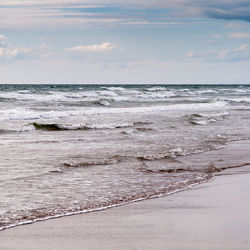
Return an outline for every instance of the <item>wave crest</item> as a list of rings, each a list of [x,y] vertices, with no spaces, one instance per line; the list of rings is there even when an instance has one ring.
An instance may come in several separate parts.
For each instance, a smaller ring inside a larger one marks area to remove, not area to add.
[[[86,130],[109,129],[115,129],[131,127],[135,126],[135,123],[130,123],[112,124],[82,124],[66,125],[45,123],[37,123],[35,122],[31,124],[35,127],[36,130],[52,131],[69,130]]]
[[[103,159],[92,159],[86,160],[82,162],[64,163],[62,166],[65,168],[81,168],[95,166],[100,166],[111,165],[119,163],[121,161],[120,157],[117,156],[116,158],[114,155],[114,157]]]
[[[228,112],[218,112],[220,113],[204,114],[192,114],[188,116],[189,123],[195,125],[207,125],[207,124],[219,121],[221,121],[230,115],[229,114]]]

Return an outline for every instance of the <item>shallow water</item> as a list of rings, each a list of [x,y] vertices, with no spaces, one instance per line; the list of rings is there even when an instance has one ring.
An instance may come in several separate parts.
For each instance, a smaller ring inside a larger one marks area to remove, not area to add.
[[[250,86],[215,85],[211,86],[183,85],[73,85],[0,85],[0,190],[1,194],[0,205],[0,228],[3,229],[12,225],[67,214],[104,208],[142,199],[168,194],[211,179],[217,173],[231,167],[240,167],[250,163],[250,149]]]

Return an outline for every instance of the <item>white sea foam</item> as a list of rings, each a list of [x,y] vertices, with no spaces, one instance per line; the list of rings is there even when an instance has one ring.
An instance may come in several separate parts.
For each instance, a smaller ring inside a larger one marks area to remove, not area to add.
[[[242,97],[238,98],[232,98],[231,100],[232,102],[241,103],[250,103],[250,98],[248,97]]]
[[[201,90],[197,92],[200,94],[210,94],[219,93],[215,90],[207,89],[209,90]]]
[[[206,113],[208,114],[204,113],[199,114],[204,117],[215,119],[219,119],[224,117],[229,116],[229,112],[225,111],[224,112],[212,113]]]
[[[105,89],[113,91],[122,91],[127,90],[125,88],[121,87],[102,87],[100,88]]]
[[[29,90],[21,90],[19,91],[18,92],[18,93],[23,94],[31,94],[33,93]]]
[[[166,89],[166,87],[151,87],[146,89],[149,91],[165,91]]]
[[[133,127],[134,125],[134,123],[130,123],[126,122],[124,123],[119,123],[101,124],[81,124],[65,125],[60,125],[61,128],[63,129],[63,128],[71,130],[84,129],[111,129],[120,128]]]
[[[128,114],[137,113],[160,112],[164,111],[168,111],[189,110],[210,110],[217,109],[226,108],[228,104],[226,102],[220,101],[216,101],[218,102],[210,103],[201,103],[181,104],[164,105],[152,106],[136,107],[126,108],[110,108],[106,109],[102,108],[88,108],[90,109],[84,111],[85,114],[115,114],[123,114],[130,113]]]
[[[0,98],[13,99],[19,101],[49,102],[77,102],[81,101],[86,102],[90,102],[97,101],[103,99],[110,101],[123,102],[121,101],[138,102],[145,102],[166,101],[173,97],[192,97],[197,98],[202,95],[202,96],[206,96],[217,92],[214,90],[199,90],[199,91],[191,89],[168,89],[165,87],[151,87],[144,89],[129,88],[115,87],[104,87],[96,90],[87,90],[78,88],[78,91],[53,91],[49,90],[41,92],[37,92],[29,90],[25,90],[5,92],[0,92]]]
[[[37,119],[48,118],[46,119],[55,118],[61,118],[76,115],[80,113],[77,111],[70,111],[66,112],[62,111],[55,111],[51,110],[46,112],[42,112],[30,110],[26,108],[18,108],[14,109],[4,110],[0,112],[0,121],[13,120],[28,120]]]
[[[218,101],[213,103],[202,103],[180,104],[164,105],[154,106],[132,107],[119,108],[99,107],[83,107],[75,109],[58,110],[40,111],[31,110],[27,108],[21,108],[9,109],[0,111],[0,120],[4,121],[5,120],[27,120],[47,118],[47,119],[56,118],[63,118],[73,116],[84,115],[107,114],[129,114],[157,112],[185,110],[209,110],[225,108],[227,107],[227,103],[222,101]]]

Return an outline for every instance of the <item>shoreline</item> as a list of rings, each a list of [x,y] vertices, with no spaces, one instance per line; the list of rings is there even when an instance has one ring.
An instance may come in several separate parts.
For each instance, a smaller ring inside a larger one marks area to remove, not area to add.
[[[109,209],[121,207],[131,204],[148,200],[161,198],[172,195],[195,188],[197,186],[208,183],[213,181],[215,177],[203,181],[199,183],[190,184],[188,187],[181,189],[176,190],[168,193],[165,193],[146,198],[140,198],[138,199],[115,204],[104,207],[99,207],[87,210],[82,210],[74,212],[69,212],[64,214],[60,214],[43,218],[38,218],[34,220],[30,220],[22,222],[17,222],[19,223],[9,225],[0,229],[0,233],[3,231],[18,227],[34,224],[34,223],[45,222],[49,220],[59,219],[61,218],[73,216],[77,215],[81,215],[90,213],[94,213],[107,210]]]
[[[169,249],[198,249],[202,250],[215,249],[249,249],[250,225],[249,221],[250,215],[250,192],[249,188],[250,178],[250,166],[227,170],[215,177],[214,180],[171,195],[127,204],[126,205],[100,211],[53,219],[7,229],[0,232],[0,250],[7,250],[74,249]]]

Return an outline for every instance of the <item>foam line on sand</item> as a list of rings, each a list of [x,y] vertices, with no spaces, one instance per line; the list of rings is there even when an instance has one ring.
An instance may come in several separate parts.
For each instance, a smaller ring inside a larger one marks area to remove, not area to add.
[[[228,173],[217,177],[211,182],[200,185],[185,191],[164,197],[134,203],[119,207],[97,212],[66,217],[17,227],[0,232],[0,250],[59,250],[106,249],[110,250],[137,249],[149,249],[192,250],[196,249],[203,250],[237,250],[245,250],[250,249],[250,180],[249,167],[245,167],[239,172],[224,172]]]

